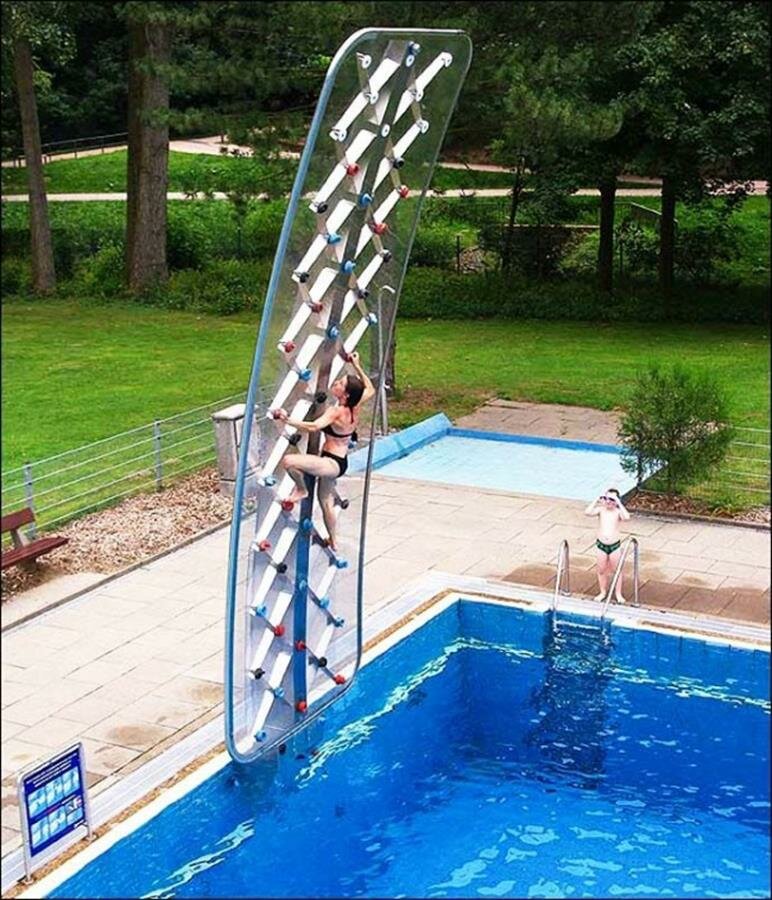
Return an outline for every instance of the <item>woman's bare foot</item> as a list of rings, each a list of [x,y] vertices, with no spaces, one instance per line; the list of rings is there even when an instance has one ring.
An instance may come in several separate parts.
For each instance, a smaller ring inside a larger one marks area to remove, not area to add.
[[[626,599],[625,597],[621,595],[617,595],[616,598],[616,602],[619,604],[624,604],[626,603]]]
[[[300,489],[297,485],[291,492],[288,496],[287,499],[289,502],[296,503],[300,502],[308,496],[308,491],[304,489]]]
[[[604,592],[600,592],[594,597],[595,601],[599,602],[605,599],[606,593]]]

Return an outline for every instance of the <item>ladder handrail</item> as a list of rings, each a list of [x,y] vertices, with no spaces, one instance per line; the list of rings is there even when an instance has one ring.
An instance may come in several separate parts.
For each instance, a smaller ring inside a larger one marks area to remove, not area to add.
[[[609,605],[614,594],[631,546],[633,549],[633,579],[634,587],[633,606],[639,606],[639,543],[636,537],[630,536],[625,542],[615,571],[603,602],[601,614],[601,621],[605,618],[606,612]]]
[[[552,600],[552,611],[556,610],[558,596],[561,592],[564,596],[570,595],[570,574],[569,559],[570,555],[569,544],[567,540],[563,539],[559,548],[555,587]],[[566,590],[560,590],[564,572],[566,580]]]

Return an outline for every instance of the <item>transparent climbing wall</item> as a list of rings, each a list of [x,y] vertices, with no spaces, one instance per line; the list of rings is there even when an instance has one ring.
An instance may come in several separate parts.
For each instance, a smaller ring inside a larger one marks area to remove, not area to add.
[[[341,47],[330,66],[301,158],[279,242],[265,304],[250,381],[235,494],[227,593],[225,699],[226,743],[233,758],[248,763],[302,727],[346,689],[357,669],[361,652],[364,541],[369,448],[375,434],[380,405],[373,401],[363,409],[358,428],[360,447],[350,447],[349,472],[336,481],[336,551],[330,550],[313,479],[309,479],[310,497],[294,505],[287,500],[294,484],[280,464],[285,453],[317,453],[324,447],[321,435],[296,431],[274,415],[281,408],[293,419],[316,419],[332,401],[330,385],[351,370],[350,357],[355,350],[378,388],[384,356],[392,335],[398,299],[421,206],[447,126],[471,58],[471,43],[463,32],[366,29],[355,34]]]

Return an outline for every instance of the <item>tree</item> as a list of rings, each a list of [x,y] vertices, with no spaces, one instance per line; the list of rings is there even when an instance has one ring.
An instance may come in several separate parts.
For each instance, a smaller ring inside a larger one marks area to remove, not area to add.
[[[161,3],[127,3],[127,16],[129,43],[127,200],[126,245],[126,274],[128,289],[133,292],[143,292],[167,277],[166,238],[167,220],[168,156],[169,127],[168,123],[169,95],[168,66],[170,59],[173,21]]]
[[[619,427],[619,438],[623,448],[621,463],[623,470],[636,474],[639,485],[646,478],[656,474],[658,480],[663,478],[667,493],[674,494],[691,484],[705,479],[725,455],[732,437],[732,428],[728,425],[727,405],[723,390],[713,376],[696,374],[678,365],[667,371],[653,365],[639,375]]]
[[[59,62],[64,61],[69,56],[71,49],[68,32],[64,24],[66,13],[65,4],[56,2],[46,3],[29,0],[25,2],[7,2],[2,5],[3,43],[3,69],[6,73],[12,60],[17,102],[20,116],[28,185],[32,275],[32,285],[34,293],[49,294],[56,288],[56,282],[53,249],[44,178],[36,94],[36,74],[35,53],[42,48],[56,46]]]
[[[662,178],[659,271],[660,286],[667,296],[672,290],[674,278],[676,201],[696,201],[725,182],[740,182],[736,190],[743,191],[741,182],[769,169],[769,5],[758,2],[695,2],[664,3],[659,7],[657,17],[641,39],[626,47],[622,57],[634,81],[628,98],[634,110],[635,125],[644,139],[637,160],[640,167]]]

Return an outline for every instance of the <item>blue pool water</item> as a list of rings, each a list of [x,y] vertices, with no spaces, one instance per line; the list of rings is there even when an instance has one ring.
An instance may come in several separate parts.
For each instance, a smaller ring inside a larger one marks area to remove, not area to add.
[[[486,438],[482,432],[476,437],[454,431],[380,467],[378,473],[397,477],[573,499],[591,500],[612,485],[624,493],[635,486],[635,478],[622,470],[619,452],[611,446],[507,435],[497,439]]]
[[[769,896],[769,655],[618,627],[606,636],[584,619],[560,620],[554,633],[548,615],[462,600],[365,667],[349,691],[319,722],[288,745],[284,754],[247,768],[230,765],[106,852],[50,895],[61,897],[759,897]]]

